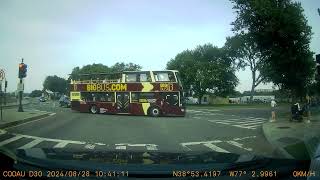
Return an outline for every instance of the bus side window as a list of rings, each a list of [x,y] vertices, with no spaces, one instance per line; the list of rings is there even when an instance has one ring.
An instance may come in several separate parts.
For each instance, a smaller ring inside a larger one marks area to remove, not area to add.
[[[140,82],[151,82],[151,78],[150,73],[141,73],[140,75],[139,73],[138,80]]]
[[[131,102],[133,102],[134,103],[139,102],[139,93],[135,92],[132,92],[131,95]]]
[[[137,82],[137,74],[135,73],[128,73],[130,74],[126,74],[126,82]]]

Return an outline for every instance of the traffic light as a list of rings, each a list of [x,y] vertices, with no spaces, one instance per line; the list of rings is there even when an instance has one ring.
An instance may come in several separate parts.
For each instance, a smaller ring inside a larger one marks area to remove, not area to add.
[[[8,81],[5,81],[5,87],[6,89],[8,85]]]
[[[25,78],[26,77],[27,69],[27,65],[23,63],[20,63],[19,66],[19,76],[18,74],[19,78]]]

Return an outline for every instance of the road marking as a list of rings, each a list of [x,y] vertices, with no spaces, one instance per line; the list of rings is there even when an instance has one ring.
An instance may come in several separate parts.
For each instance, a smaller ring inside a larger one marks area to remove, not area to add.
[[[241,128],[250,129],[255,129],[257,128],[252,128],[240,125],[230,125],[232,126]]]
[[[227,141],[227,143],[228,143],[235,146],[240,148],[243,149],[247,150],[248,151],[252,151],[252,148],[245,148],[244,149],[243,144],[241,144],[235,141]]]
[[[0,135],[8,133],[4,130],[1,130],[0,128]]]
[[[194,145],[207,144],[216,143],[220,143],[223,141],[219,140],[214,140],[212,141],[207,141],[193,142],[179,143],[183,146]]]
[[[37,145],[42,142],[43,142],[43,139],[41,138],[37,138],[39,139],[34,139],[34,140],[18,148],[19,149],[29,149]]]
[[[205,146],[213,150],[213,151],[226,153],[230,153],[230,152],[217,146],[213,144],[208,143],[204,143],[206,144],[202,144]]]
[[[265,122],[252,122],[250,123],[245,122],[239,123],[237,123],[242,125],[245,126],[254,124],[258,125],[259,124],[260,125],[264,123]]]
[[[89,144],[85,145],[86,150],[87,149],[91,149],[91,150],[95,148],[95,145],[93,144]]]
[[[235,141],[239,141],[247,139],[252,139],[257,137],[255,136],[246,136],[248,137],[236,138],[232,139]]]
[[[20,135],[21,136],[18,135],[16,136],[15,136],[11,138],[5,140],[1,142],[0,141],[0,146],[3,146],[10,143],[20,139],[24,137]]]
[[[64,142],[60,142],[53,147],[54,148],[63,148],[70,143],[66,141],[62,141]]]
[[[116,149],[119,150],[126,150],[126,146],[116,146]]]
[[[99,146],[107,145],[104,143],[93,143],[96,145],[101,145]]]
[[[230,123],[226,122],[214,122],[220,124],[230,125]]]
[[[154,145],[150,146],[146,146],[147,150],[150,150],[154,151],[158,150],[157,146],[152,146]]]

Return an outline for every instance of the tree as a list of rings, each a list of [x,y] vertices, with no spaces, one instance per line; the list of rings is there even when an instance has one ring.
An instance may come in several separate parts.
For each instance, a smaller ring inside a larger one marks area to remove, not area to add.
[[[309,46],[312,34],[311,27],[307,24],[307,20],[303,13],[301,3],[288,0],[231,0],[234,5],[233,9],[235,9],[237,14],[236,20],[233,23],[233,31],[238,34],[250,33],[260,52],[263,59],[260,65],[260,72],[265,81],[271,81],[281,89],[287,89],[291,91],[293,96],[303,96],[308,85],[312,79],[314,71],[315,64],[312,57],[313,54],[310,50]]]
[[[42,96],[42,91],[40,90],[33,90],[30,94],[29,96],[32,97],[38,97]]]
[[[238,34],[232,37],[228,37],[226,43],[225,42],[225,47],[229,56],[237,60],[236,63],[238,68],[242,68],[249,67],[249,68],[251,72],[251,77],[252,81],[250,95],[250,102],[254,101],[253,100],[253,96],[255,92],[255,88],[262,82],[263,82],[264,78],[260,72],[262,62],[263,62],[260,51],[259,50],[257,44],[254,40],[250,33],[244,34]]]
[[[177,69],[180,73],[182,83],[186,90],[192,90],[199,99],[201,99],[205,93],[210,92],[216,95],[225,96],[229,94],[234,92],[234,89],[238,82],[238,80],[234,73],[236,71],[232,66],[232,60],[228,58],[223,48],[214,47],[210,44],[204,44],[206,45],[199,46],[193,50],[186,50],[178,54],[175,58],[170,60],[167,64],[167,69]]]
[[[53,76],[47,76],[43,84],[43,88],[46,89],[47,89],[53,92],[57,92],[63,94],[67,92],[68,81],[62,78],[55,75]]]
[[[111,71],[114,72],[130,71],[139,71],[143,68],[141,66],[133,63],[128,63],[126,64],[122,62],[120,63],[117,62],[117,63],[112,66],[111,67]]]
[[[132,63],[127,63],[120,62],[122,63],[117,63],[110,67],[109,67],[106,65],[100,64],[95,64],[95,63],[83,66],[82,68],[77,67],[73,68],[72,72],[69,78],[69,80],[72,79],[77,79],[79,78],[79,74],[88,74],[107,73],[115,73],[125,71],[137,71],[141,70],[142,67],[139,65]],[[94,75],[93,78],[95,78]]]

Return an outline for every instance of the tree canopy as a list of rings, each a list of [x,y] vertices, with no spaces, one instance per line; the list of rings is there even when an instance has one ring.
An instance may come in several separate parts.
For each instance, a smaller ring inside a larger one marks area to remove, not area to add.
[[[73,79],[79,78],[78,77],[78,75],[81,74],[86,74],[105,73],[115,73],[125,71],[138,71],[142,69],[143,68],[139,65],[132,63],[128,63],[118,62],[113,65],[114,66],[109,67],[100,63],[98,64],[94,64],[96,63],[86,65],[81,68],[80,67],[76,67],[72,70],[70,78]]]
[[[34,90],[28,95],[31,97],[40,97],[42,94],[42,90]]]
[[[243,34],[250,33],[250,34],[257,46],[264,60],[261,63],[260,72],[266,81],[270,81],[282,88],[289,89],[295,95],[301,96],[305,91],[305,89],[310,82],[314,73],[314,69],[315,65],[312,56],[314,55],[310,50],[309,46],[312,34],[311,27],[307,24],[307,20],[303,13],[303,10],[300,3],[289,0],[230,0],[234,4],[233,8],[237,14],[236,20],[233,23],[233,31],[237,34]]]
[[[179,71],[183,85],[187,90],[192,90],[199,99],[207,92],[210,92],[220,96],[225,96],[231,93],[233,93],[238,81],[237,77],[235,75],[235,70],[232,65],[232,60],[228,57],[224,48],[220,48],[216,47],[211,44],[205,44],[197,47],[193,50],[186,50],[178,54],[177,54],[175,58],[170,60],[167,64],[167,69],[175,69]]]
[[[59,77],[55,75],[53,76],[47,76],[43,84],[43,88],[49,90],[53,92],[57,92],[63,94],[67,92],[68,82],[68,81],[63,78]]]

